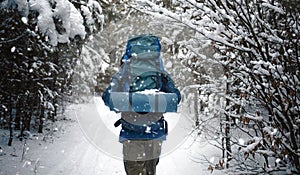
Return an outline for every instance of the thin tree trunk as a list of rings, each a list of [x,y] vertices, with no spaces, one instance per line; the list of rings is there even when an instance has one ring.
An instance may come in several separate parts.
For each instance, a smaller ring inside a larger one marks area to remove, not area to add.
[[[39,120],[40,120],[39,124],[38,133],[42,133],[43,131],[43,122],[45,115],[44,117],[44,112],[45,112],[43,103],[41,103],[41,111],[39,112],[41,112]]]
[[[198,90],[196,89],[194,93],[194,106],[195,120],[195,126],[199,126],[199,119],[198,104]]]
[[[11,100],[10,98],[9,103],[10,101],[8,113],[9,117],[9,128],[10,134],[8,144],[8,146],[12,146],[13,138],[13,120],[12,109],[12,105]]]
[[[225,152],[227,161],[226,166],[226,168],[229,168],[229,162],[232,158],[232,153],[230,139],[231,135],[230,137],[230,118],[229,114],[225,114],[225,138],[222,139],[225,139]],[[226,86],[226,94],[229,95],[230,95],[230,83],[227,81]],[[229,106],[230,104],[230,100],[228,99],[226,99],[226,106]],[[228,80],[229,79],[228,74],[226,79]],[[230,110],[232,109],[227,109]]]
[[[227,161],[226,168],[229,168],[229,163],[228,163],[232,158],[231,144],[230,141],[231,141],[230,138],[230,118],[226,113],[226,117],[225,122],[226,120],[225,129],[225,145],[226,155]]]
[[[225,145],[224,147],[225,143],[225,141],[224,143],[225,138],[223,134],[223,119],[221,114],[220,117],[220,132],[222,135],[221,143],[222,151],[222,157],[224,161],[225,157]]]
[[[16,109],[16,115],[14,120],[15,124],[15,129],[21,129],[21,113],[20,104],[21,103],[17,102]]]

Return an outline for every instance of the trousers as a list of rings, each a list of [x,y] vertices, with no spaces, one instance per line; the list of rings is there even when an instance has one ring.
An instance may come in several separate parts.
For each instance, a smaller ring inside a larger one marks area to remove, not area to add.
[[[156,167],[159,161],[159,157],[161,153],[162,140],[127,140],[123,142],[123,154],[124,164],[125,170],[127,175],[155,175],[156,173]]]

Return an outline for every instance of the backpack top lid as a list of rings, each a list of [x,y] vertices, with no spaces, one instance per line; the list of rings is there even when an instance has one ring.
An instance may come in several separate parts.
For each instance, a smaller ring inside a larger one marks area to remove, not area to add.
[[[158,37],[150,34],[142,34],[144,35],[139,35],[129,38],[127,43],[126,50],[126,51],[122,59],[123,62],[125,62],[132,57],[140,59],[155,59],[159,58],[161,49],[161,46]]]
[[[145,34],[141,35],[137,35],[132,37],[128,39],[125,53],[122,59],[123,65],[122,63],[123,70],[122,75],[123,75],[127,76],[125,72],[130,72],[130,74],[134,76],[138,76],[146,72],[152,71],[153,72],[164,72],[164,70],[162,60],[160,57],[161,45],[159,41],[158,37],[150,34]]]
[[[131,88],[129,88],[133,81],[139,78],[143,80],[143,77],[150,74],[156,77],[160,73],[164,73],[164,70],[162,60],[160,57],[161,46],[159,40],[157,36],[146,34],[142,35],[139,35],[129,38],[127,44],[125,53],[122,59],[123,64],[121,66],[120,79],[122,79],[125,93]],[[148,83],[149,84],[147,80],[143,81],[143,87],[148,88],[149,90]]]

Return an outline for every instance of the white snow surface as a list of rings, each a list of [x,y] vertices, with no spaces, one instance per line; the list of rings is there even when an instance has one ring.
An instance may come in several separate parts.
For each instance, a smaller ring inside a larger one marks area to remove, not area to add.
[[[82,127],[83,123],[77,118],[87,118],[91,119],[89,114],[95,113],[95,116],[100,116],[106,126],[94,128],[96,122],[92,122],[88,125],[92,128],[95,137],[101,137],[102,141],[107,143],[114,147],[122,148],[116,137],[108,137],[104,134],[113,129],[113,133],[118,133],[121,127],[114,128],[113,123],[118,115],[108,110],[100,97],[95,97],[92,102],[85,104],[72,105],[68,109],[66,113],[67,120],[60,121],[53,124],[53,132],[52,137],[38,134],[30,134],[30,137],[25,141],[18,141],[15,139],[11,147],[6,146],[7,142],[7,131],[1,132],[0,145],[0,175],[28,175],[32,174],[51,175],[125,175],[125,173],[122,159],[109,155],[99,148],[91,141],[91,137],[87,137],[87,132]],[[220,152],[205,141],[200,139],[195,142],[195,137],[191,135],[185,139],[184,143],[172,151],[162,156],[157,167],[157,175],[189,175],[222,174],[225,172],[215,171],[212,173],[207,170],[208,164],[203,163],[198,159],[203,155],[207,156],[207,160],[214,161],[213,164],[217,163]],[[166,114],[165,119],[172,125],[177,123],[172,120],[172,115]],[[173,133],[174,126],[170,126],[169,136]],[[22,153],[23,149],[25,153],[22,161]],[[179,112],[178,117],[182,113]]]

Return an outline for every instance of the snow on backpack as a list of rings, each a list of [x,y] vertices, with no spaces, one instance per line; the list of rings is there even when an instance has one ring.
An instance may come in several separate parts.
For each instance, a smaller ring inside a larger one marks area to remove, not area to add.
[[[118,111],[153,112],[177,112],[177,95],[172,93],[164,93],[160,92],[166,73],[165,73],[160,55],[161,47],[158,37],[151,35],[139,35],[129,39],[126,47],[126,51],[122,59],[122,66],[119,75],[118,89],[111,92],[111,98],[113,105],[113,110]]]

